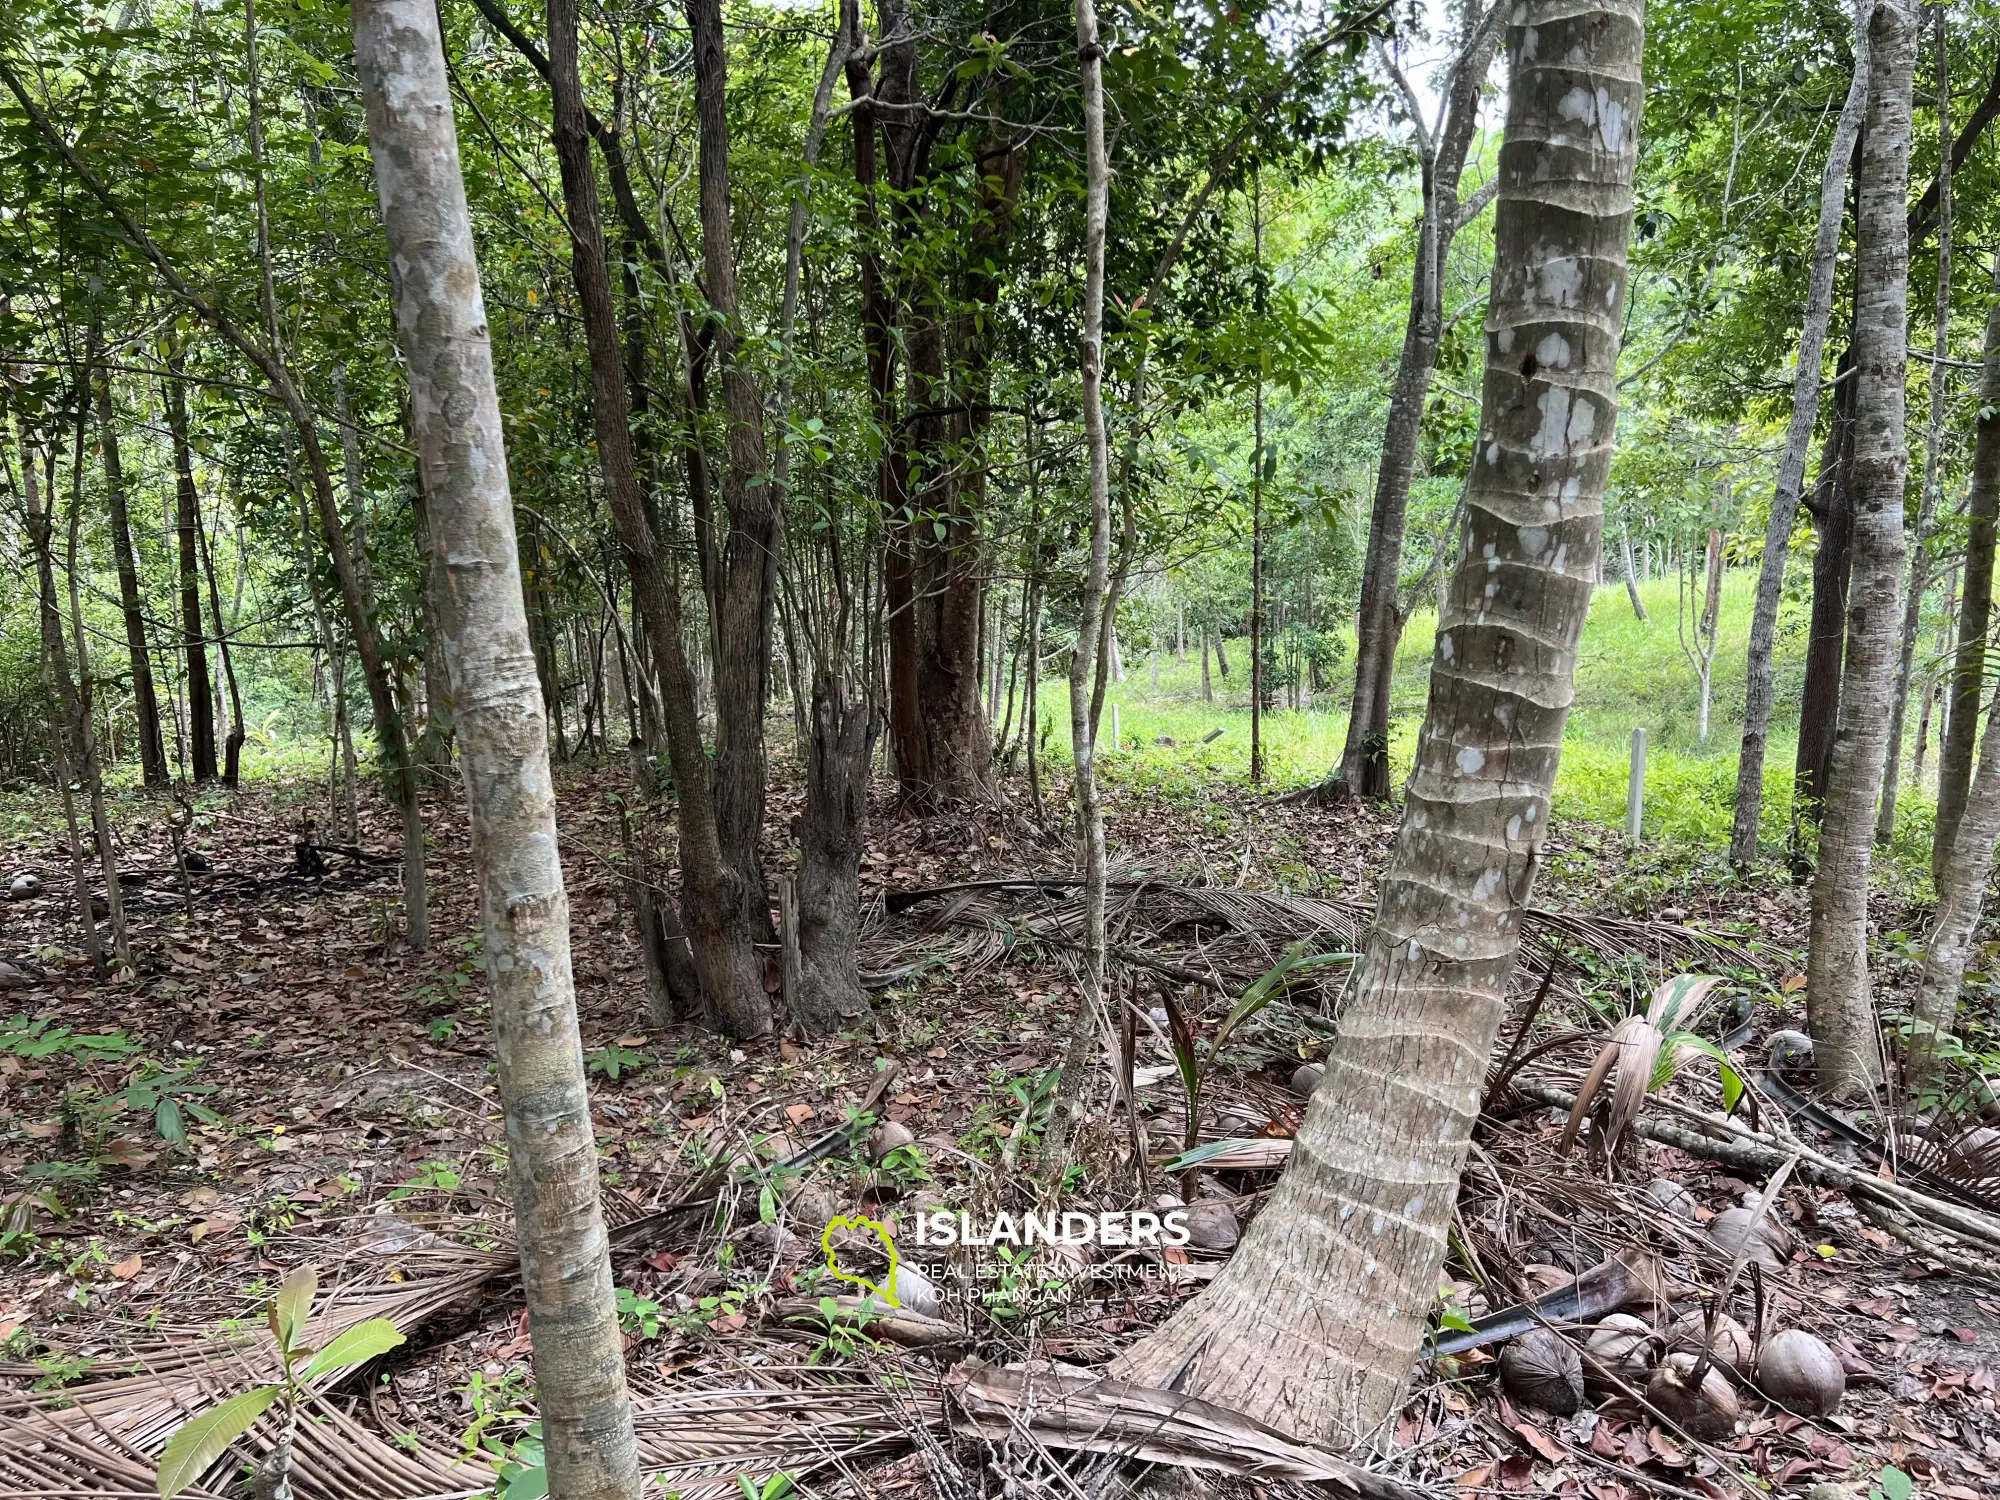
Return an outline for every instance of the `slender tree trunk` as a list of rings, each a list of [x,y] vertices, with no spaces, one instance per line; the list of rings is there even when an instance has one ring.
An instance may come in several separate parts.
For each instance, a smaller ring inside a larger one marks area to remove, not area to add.
[[[88,837],[77,811],[75,789],[81,757],[78,746],[76,691],[69,672],[53,569],[53,494],[43,504],[43,486],[35,465],[42,456],[25,441],[19,443],[29,542],[35,559],[42,644],[42,673],[52,707],[52,740],[56,779],[63,808],[68,839],[73,893],[86,954],[97,972],[106,969],[104,942],[95,917],[86,849]]]
[[[1922,485],[1917,518],[1910,542],[1909,575],[1899,653],[1891,701],[1885,768],[1874,842],[1887,847],[1894,835],[1904,727],[1931,564],[1930,535],[1939,505],[1944,422],[1948,404],[1949,373],[1945,360],[1948,352],[1953,239],[1949,70],[1944,5],[1931,6],[1934,25],[1938,117],[1941,157],[1938,179],[1938,261],[1931,363],[1927,389],[1928,417]]]
[[[1629,535],[1621,535],[1621,572],[1631,606],[1636,619],[1643,624],[1647,621],[1647,613],[1639,591],[1638,582],[1635,574],[1633,552]]]
[[[1357,616],[1356,677],[1345,742],[1333,786],[1335,793],[1385,799],[1392,794],[1388,756],[1387,687],[1403,622],[1398,597],[1410,485],[1421,441],[1422,417],[1443,334],[1443,281],[1451,245],[1461,223],[1458,187],[1476,130],[1485,82],[1499,35],[1498,18],[1475,1],[1465,9],[1459,53],[1453,60],[1439,136],[1434,142],[1425,128],[1420,101],[1409,95],[1419,151],[1422,202],[1409,311],[1380,456]]]
[[[178,350],[168,352],[168,376],[163,384],[176,478],[176,523],[182,632],[187,665],[185,696],[188,716],[191,769],[196,784],[212,783],[218,774],[212,686],[209,673],[200,598],[201,583],[199,545],[201,520]]]
[[[695,680],[686,655],[680,597],[670,564],[658,552],[637,474],[625,399],[624,363],[610,291],[577,57],[576,0],[550,0],[549,57],[555,140],[572,237],[572,267],[590,355],[594,428],[606,497],[660,675],[669,753],[678,799],[684,916],[712,1021],[733,1036],[752,1037],[770,1030],[771,1018],[762,961],[754,945],[771,924],[760,888],[748,888],[722,845],[713,784],[698,722]]]
[[[1996,252],[1984,334],[1980,394],[1967,505],[1968,532],[1955,652],[1946,690],[1946,717],[1940,737],[1936,826],[1932,849],[1932,870],[1941,888],[1970,783],[1974,748],[1978,743],[1991,620],[1996,524],[2000,511],[2000,252]]]
[[[89,383],[92,371],[84,369],[77,392],[65,565],[70,619],[76,653],[76,677],[71,697],[79,764],[90,805],[92,831],[106,893],[107,919],[118,964],[128,974],[136,972],[124,910],[115,841],[104,790],[103,771],[95,727],[95,681],[80,593],[79,536],[83,506],[82,494],[90,413]],[[69,681],[68,665],[60,653],[60,622],[56,623],[58,683]]]
[[[1916,744],[1910,770],[1910,782],[1919,787],[1922,783],[1931,726],[1939,695],[1939,681],[1937,671],[1933,668],[1926,672],[1921,687],[1921,707]],[[1958,565],[1954,564],[1947,574],[1944,591],[1945,599],[1942,615],[1934,638],[1931,658],[1933,662],[1942,661],[1951,639],[1957,608]]]
[[[764,722],[768,700],[778,561],[782,532],[782,497],[768,481],[762,396],[741,341],[735,252],[731,226],[728,125],[726,111],[727,59],[720,0],[686,0],[693,41],[699,145],[699,200],[707,300],[726,417],[727,455],[722,487],[731,530],[724,550],[716,667],[715,817],[722,850],[744,892],[745,912],[758,942],[774,940],[760,848],[766,793]]]
[[[1250,630],[1251,732],[1250,778],[1253,783],[1262,783],[1265,773],[1262,725],[1265,672],[1263,654],[1265,620],[1263,495],[1266,466],[1264,447],[1264,388],[1260,350],[1260,365],[1253,392],[1252,552]],[[1261,175],[1253,177],[1253,234],[1257,267],[1261,273],[1262,242]]]
[[[1109,667],[1108,643],[1115,601],[1112,596],[1109,443],[1102,394],[1106,246],[1110,192],[1110,166],[1106,139],[1102,49],[1094,0],[1076,0],[1075,9],[1083,110],[1086,175],[1083,326],[1080,353],[1090,527],[1088,562],[1081,595],[1077,640],[1068,675],[1078,858],[1084,876],[1083,993],[1056,1088],[1057,1106],[1050,1130],[1050,1155],[1058,1170],[1064,1169],[1088,1057],[1107,1024],[1106,949],[1107,849],[1096,767],[1097,712]]]
[[[239,785],[241,750],[247,738],[240,691],[233,665],[228,628],[224,621],[214,564],[212,540],[206,526],[199,526],[198,535],[212,618],[215,622],[217,647],[227,691],[229,708],[229,728],[225,738],[221,784],[233,791]]]
[[[143,783],[148,788],[163,788],[168,782],[168,773],[131,530],[110,374],[100,366],[95,384],[95,400],[106,492],[130,668]]]
[[[414,424],[449,579],[440,599],[443,649],[460,711],[456,727],[473,834],[519,1249],[550,1492],[567,1500],[637,1500],[642,1488],[608,1249],[601,1213],[595,1148],[571,971],[569,931],[544,718],[529,646],[499,408],[435,9],[429,0],[358,0],[354,7],[357,59],[395,281],[398,335],[412,383]]]
[[[1112,1372],[1231,1406],[1305,1439],[1355,1441],[1396,1409],[1433,1308],[1462,1166],[1537,870],[1580,639],[1598,562],[1613,425],[1641,86],[1642,15],[1637,0],[1580,7],[1567,0],[1529,0],[1511,12],[1509,113],[1503,147],[1480,445],[1464,503],[1463,539],[1433,657],[1430,704],[1395,853],[1337,1039],[1277,1190],[1212,1286],[1159,1331],[1118,1358]]]
[[[1878,0],[1868,32],[1871,53],[1869,107],[1857,193],[1853,560],[1840,712],[1828,775],[1814,885],[1806,999],[1820,1085],[1837,1097],[1859,1098],[1881,1085],[1883,1072],[1867,963],[1868,897],[1872,826],[1880,792],[1895,664],[1904,560],[1905,404],[1908,231],[1906,213],[1915,17],[1911,0]]]
[[[1813,589],[1795,765],[1795,787],[1793,812],[1795,855],[1800,821],[1820,822],[1827,790],[1842,690],[1849,584],[1853,558],[1855,419],[1858,376],[1850,351],[1838,364],[1842,376],[1811,507],[1818,538],[1813,564]]]
[[[1856,0],[1855,72],[1823,169],[1817,232],[1794,381],[1792,414],[1768,522],[1748,646],[1744,724],[1730,850],[1731,864],[1743,870],[1755,863],[1762,806],[1764,765],[1774,690],[1774,647],[1790,538],[1796,520],[1808,454],[1818,418],[1825,338],[1830,318],[1847,182],[1862,121],[1868,85],[1868,50],[1861,20],[1873,0]]]

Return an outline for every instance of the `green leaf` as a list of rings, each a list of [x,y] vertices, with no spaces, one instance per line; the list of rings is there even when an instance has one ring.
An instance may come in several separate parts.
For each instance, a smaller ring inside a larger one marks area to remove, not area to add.
[[[1233,1138],[1206,1143],[1182,1152],[1159,1165],[1157,1170],[1164,1174],[1175,1174],[1193,1167],[1235,1148],[1248,1144],[1251,1138]]]
[[[1877,1476],[1886,1500],[1910,1500],[1915,1491],[1914,1481],[1909,1474],[1894,1466],[1884,1466]]]
[[[172,1098],[161,1100],[155,1111],[156,1128],[162,1138],[175,1145],[185,1145],[187,1136],[180,1106]]]
[[[1297,974],[1335,964],[1353,962],[1359,955],[1343,952],[1306,955],[1303,941],[1292,945],[1274,966],[1250,985],[1232,1008],[1219,1029],[1210,1056],[1215,1056],[1234,1029],[1263,1009],[1283,991]]]
[[[169,1500],[194,1481],[279,1398],[283,1389],[278,1386],[264,1386],[247,1391],[200,1415],[181,1427],[166,1444],[157,1473],[156,1490],[163,1500]]]
[[[300,1267],[290,1274],[279,1290],[273,1304],[273,1325],[281,1348],[287,1355],[298,1349],[317,1289],[317,1273],[310,1267]]]
[[[301,1378],[307,1381],[330,1371],[356,1366],[404,1343],[406,1337],[386,1319],[372,1319],[349,1328],[316,1353]]]

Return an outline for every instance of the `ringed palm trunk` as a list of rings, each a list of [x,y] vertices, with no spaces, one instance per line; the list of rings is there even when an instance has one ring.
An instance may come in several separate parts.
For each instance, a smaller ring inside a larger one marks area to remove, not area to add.
[[[1806,999],[1821,1086],[1838,1096],[1859,1097],[1882,1083],[1883,1069],[1869,982],[1867,900],[1874,820],[1883,773],[1901,616],[1904,525],[1908,231],[1906,213],[1915,17],[1908,0],[1879,0],[1869,27],[1871,62],[1868,114],[1858,181],[1852,549],[1841,701],[1825,789],[1818,861],[1813,885]]]
[[[434,7],[429,0],[357,0],[354,9],[357,59],[395,283],[399,340],[411,378],[416,437],[426,477],[431,522],[445,563],[438,599],[443,651],[459,711],[455,723],[472,826],[520,1254],[550,1492],[570,1500],[636,1500],[641,1484],[607,1242],[599,1205],[596,1155],[574,998],[567,905],[559,854],[545,715],[529,638],[489,339]]]
[[[1823,170],[1818,225],[1794,381],[1792,414],[1768,522],[1749,637],[1744,720],[1730,851],[1731,864],[1744,870],[1756,861],[1762,805],[1764,765],[1775,687],[1773,654],[1790,538],[1796,522],[1808,456],[1818,416],[1825,341],[1830,319],[1846,187],[1868,89],[1868,51],[1860,22],[1871,0],[1859,0],[1856,13],[1855,70]]]
[[[1481,428],[1459,549],[1434,650],[1429,707],[1399,835],[1344,1025],[1277,1191],[1211,1289],[1119,1360],[1113,1372],[1224,1404],[1306,1438],[1351,1443],[1396,1407],[1434,1304],[1458,1180],[1539,863],[1580,636],[1598,566],[1611,445],[1641,87],[1642,13],[1638,0],[1530,0],[1510,16],[1511,87],[1503,147]]]

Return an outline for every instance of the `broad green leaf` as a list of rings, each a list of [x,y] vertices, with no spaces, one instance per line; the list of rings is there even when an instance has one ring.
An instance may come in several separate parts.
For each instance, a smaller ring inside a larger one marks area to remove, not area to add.
[[[317,1273],[310,1267],[300,1267],[291,1273],[278,1291],[273,1303],[273,1325],[281,1348],[287,1355],[298,1349],[317,1289]]]
[[[301,1378],[308,1381],[327,1372],[358,1365],[404,1343],[404,1335],[386,1319],[372,1319],[349,1328],[316,1353]]]
[[[156,1491],[163,1500],[169,1500],[195,1480],[280,1397],[282,1387],[266,1386],[249,1390],[192,1419],[173,1435],[163,1452],[156,1478]]]
[[[1886,1500],[1910,1500],[1915,1492],[1915,1484],[1910,1475],[1895,1466],[1883,1466],[1878,1475],[1878,1480]]]

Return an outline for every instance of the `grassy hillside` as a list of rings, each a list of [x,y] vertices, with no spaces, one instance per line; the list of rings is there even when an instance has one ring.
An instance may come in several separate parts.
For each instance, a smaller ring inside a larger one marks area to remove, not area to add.
[[[1726,844],[1733,802],[1754,574],[1738,569],[1726,577],[1716,658],[1710,733],[1706,746],[1697,745],[1699,683],[1676,630],[1677,588],[1672,579],[1641,585],[1649,620],[1635,619],[1622,584],[1612,583],[1597,590],[1580,652],[1576,701],[1570,717],[1555,805],[1557,814],[1622,825],[1631,732],[1642,725],[1650,736],[1646,836],[1682,845],[1719,848]],[[1232,643],[1230,678],[1213,675],[1216,702],[1200,702],[1200,659],[1162,659],[1156,696],[1148,663],[1136,655],[1110,699],[1119,706],[1120,757],[1111,774],[1148,780],[1246,774],[1249,748],[1248,643]],[[1304,711],[1273,710],[1264,721],[1270,778],[1278,786],[1300,785],[1323,778],[1343,744],[1351,669]],[[1788,604],[1780,625],[1777,700],[1767,764],[1764,837],[1775,843],[1786,836],[1804,647],[1804,605]],[[1436,618],[1430,611],[1413,616],[1399,649],[1394,687],[1396,775],[1406,776],[1425,703]],[[1932,817],[1929,787],[1904,790],[1898,851],[1921,859]],[[1044,696],[1043,712],[1051,761],[1066,761],[1067,703]],[[1906,741],[1905,770],[1916,730],[1914,713]],[[1224,732],[1208,745],[1198,741],[1216,727]]]

